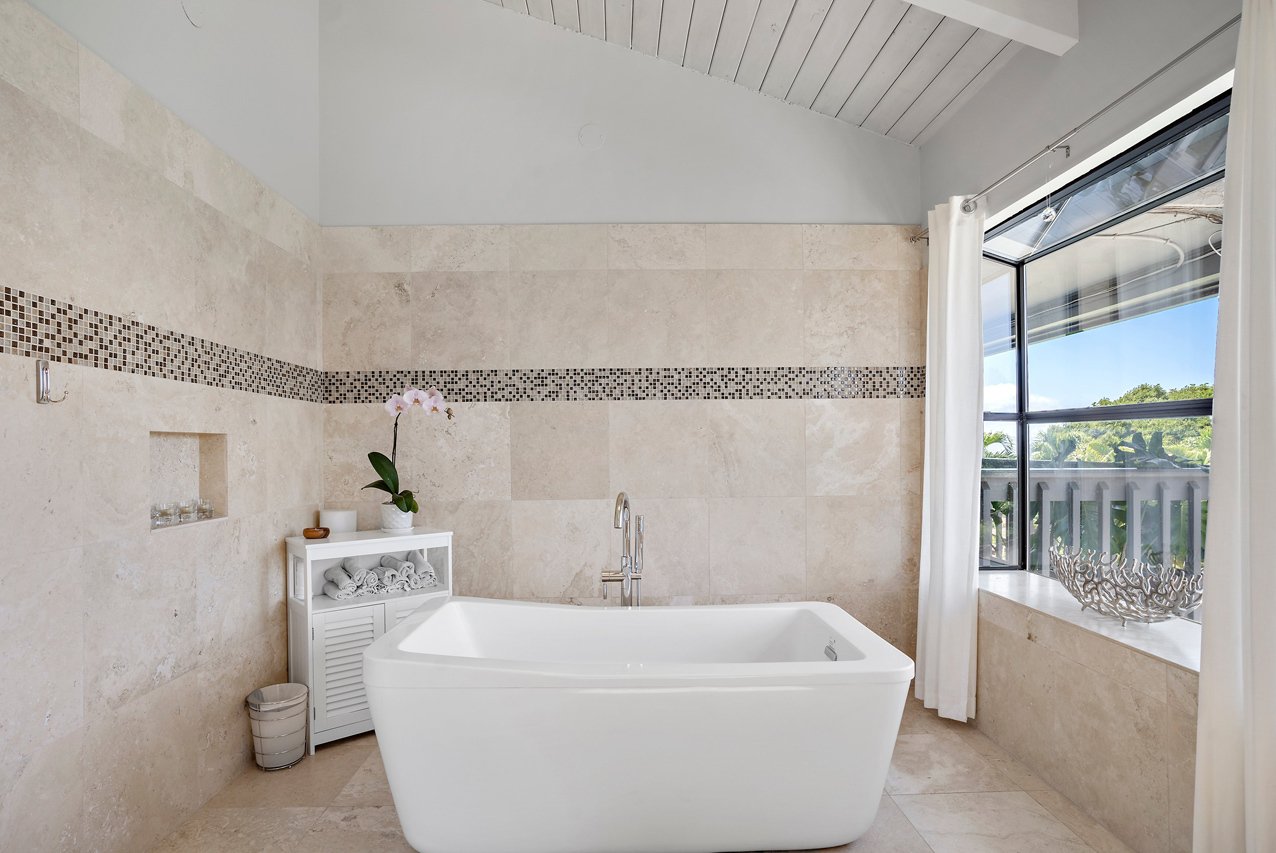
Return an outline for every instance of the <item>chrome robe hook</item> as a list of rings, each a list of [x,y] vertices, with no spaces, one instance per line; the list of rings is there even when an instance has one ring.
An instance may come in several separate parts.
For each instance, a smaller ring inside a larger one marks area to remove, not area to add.
[[[65,390],[61,398],[55,399],[51,398],[50,385],[50,375],[49,360],[40,358],[37,362],[37,403],[42,404],[60,403],[65,400],[69,392]]]

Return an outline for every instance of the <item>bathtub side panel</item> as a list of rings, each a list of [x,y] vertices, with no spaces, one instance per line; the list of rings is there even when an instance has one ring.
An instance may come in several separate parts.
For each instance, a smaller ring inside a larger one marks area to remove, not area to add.
[[[544,688],[436,690],[368,687],[369,699],[395,803],[409,844],[422,853],[616,853],[664,851],[685,853],[833,847],[856,839],[872,824],[879,803],[908,688],[906,683],[741,688],[607,689]]]

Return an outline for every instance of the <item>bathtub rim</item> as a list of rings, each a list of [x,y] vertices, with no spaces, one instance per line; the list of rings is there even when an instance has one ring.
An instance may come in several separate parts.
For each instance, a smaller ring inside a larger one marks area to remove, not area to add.
[[[598,688],[799,687],[833,684],[909,682],[915,674],[914,661],[833,603],[819,601],[651,607],[662,612],[726,609],[743,612],[761,610],[807,610],[864,653],[862,659],[845,661],[644,663],[532,661],[430,654],[399,649],[404,639],[432,615],[451,603],[490,606],[581,611],[583,606],[454,596],[446,596],[429,601],[364,650],[364,684],[371,689],[471,689],[555,687]],[[590,612],[640,613],[647,609],[616,607],[589,607]]]

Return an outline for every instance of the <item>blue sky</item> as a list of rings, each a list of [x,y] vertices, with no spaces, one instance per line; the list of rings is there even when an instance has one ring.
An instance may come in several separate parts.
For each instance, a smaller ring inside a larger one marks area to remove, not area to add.
[[[1168,389],[1196,383],[1212,383],[1217,319],[1217,297],[1032,345],[1029,352],[1031,409],[1087,407],[1102,397],[1115,398],[1141,383],[1158,383]],[[985,410],[1012,410],[1014,394],[1013,352],[985,358]]]

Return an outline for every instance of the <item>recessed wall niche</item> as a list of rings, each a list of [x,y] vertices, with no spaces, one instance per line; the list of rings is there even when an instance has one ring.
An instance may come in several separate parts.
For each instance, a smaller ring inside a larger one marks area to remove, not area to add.
[[[226,517],[228,513],[227,443],[225,434],[204,433],[150,432],[150,479],[151,530],[158,530]]]

